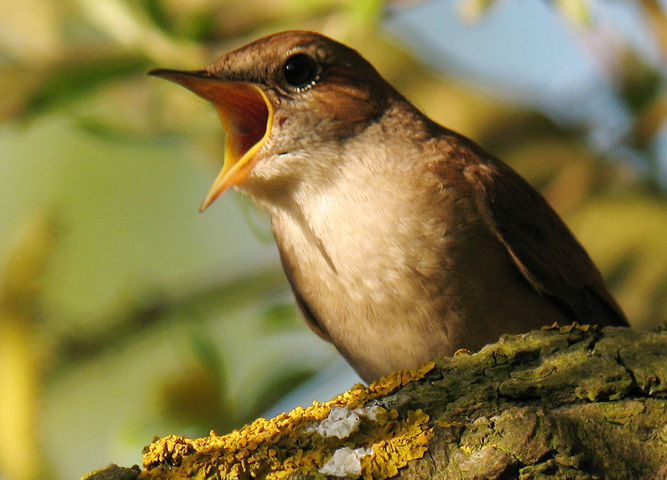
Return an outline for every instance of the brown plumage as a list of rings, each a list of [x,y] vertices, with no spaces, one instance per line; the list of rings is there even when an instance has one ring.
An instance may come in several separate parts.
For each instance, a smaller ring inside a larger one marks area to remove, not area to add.
[[[475,350],[507,333],[519,333],[555,322],[626,326],[628,321],[606,287],[599,272],[576,239],[543,197],[513,170],[468,139],[434,123],[396,91],[356,51],[314,32],[289,31],[266,37],[227,54],[199,73],[159,70],[150,73],[179,83],[216,105],[227,134],[225,165],[201,208],[205,208],[229,187],[234,185],[269,211],[283,265],[299,306],[311,327],[322,337],[333,342],[363,378],[369,381],[399,368],[412,367],[463,348]]]

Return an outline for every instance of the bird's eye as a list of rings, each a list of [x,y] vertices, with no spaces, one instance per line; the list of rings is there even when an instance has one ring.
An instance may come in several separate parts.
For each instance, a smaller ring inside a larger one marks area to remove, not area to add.
[[[284,64],[283,69],[284,78],[288,85],[297,89],[301,89],[312,85],[317,79],[320,72],[320,68],[316,61],[306,54],[300,53],[289,57]]]

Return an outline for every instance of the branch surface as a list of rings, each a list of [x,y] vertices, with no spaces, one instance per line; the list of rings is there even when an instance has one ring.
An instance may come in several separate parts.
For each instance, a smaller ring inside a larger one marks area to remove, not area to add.
[[[667,478],[667,331],[642,332],[623,328],[607,328],[601,331],[593,327],[575,325],[536,331],[524,335],[508,336],[474,354],[464,352],[417,369],[397,372],[368,386],[358,385],[330,401],[296,409],[268,420],[262,418],[227,435],[193,439],[175,436],[162,437],[144,449],[142,480],[203,479],[287,479],[358,478],[382,480],[386,478],[417,479],[645,479]]]

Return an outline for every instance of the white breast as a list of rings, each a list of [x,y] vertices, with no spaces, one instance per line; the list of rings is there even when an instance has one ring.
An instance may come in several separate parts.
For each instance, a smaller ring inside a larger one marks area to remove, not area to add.
[[[383,157],[387,152],[382,149],[375,151],[365,149],[360,156],[339,160],[340,167],[332,177],[318,182],[306,182],[295,194],[292,202],[271,209],[275,233],[283,254],[291,257],[292,277],[302,295],[338,347],[353,365],[386,373],[409,364],[417,365],[429,359],[432,352],[429,343],[440,351],[447,342],[447,333],[431,320],[439,313],[430,309],[439,302],[424,302],[430,297],[441,297],[441,277],[443,273],[440,260],[446,239],[445,231],[435,233],[433,218],[424,218],[416,212],[426,211],[415,196],[414,185],[409,185],[410,176]],[[442,238],[442,243],[434,246],[433,238]],[[378,165],[384,167],[384,171],[377,171]]]

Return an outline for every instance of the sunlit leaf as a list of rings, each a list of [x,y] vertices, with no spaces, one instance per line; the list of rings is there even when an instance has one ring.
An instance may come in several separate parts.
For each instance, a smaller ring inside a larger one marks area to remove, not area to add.
[[[44,365],[46,357],[39,332],[39,317],[43,295],[44,279],[59,233],[58,227],[52,216],[47,214],[38,214],[26,224],[17,236],[13,250],[0,278],[0,372],[0,406],[0,471],[16,479],[39,478],[43,464],[41,435],[37,434],[41,410],[39,406],[39,398],[42,388]]]
[[[496,0],[460,0],[458,6],[458,12],[461,19],[467,22],[474,22],[480,19],[496,2]]]
[[[51,62],[60,55],[64,46],[62,31],[62,23],[69,13],[66,4],[45,0],[3,0],[0,4],[0,60],[7,56],[18,64],[34,66]]]
[[[588,0],[554,0],[558,11],[570,22],[574,25],[582,27],[588,27],[591,23],[591,14]]]
[[[667,14],[665,11],[665,3],[658,0],[641,0],[644,15],[651,30],[661,49],[663,59],[667,57]]]

